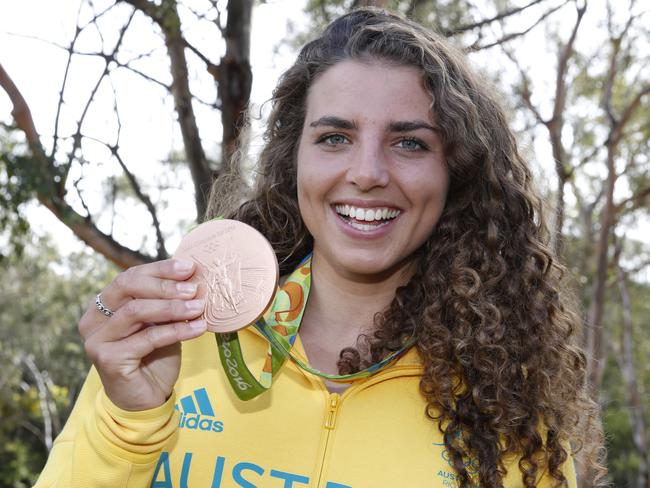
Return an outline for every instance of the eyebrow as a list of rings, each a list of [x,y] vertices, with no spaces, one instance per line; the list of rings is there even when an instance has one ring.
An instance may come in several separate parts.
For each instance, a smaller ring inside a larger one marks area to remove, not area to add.
[[[351,130],[355,130],[358,128],[356,123],[336,116],[324,116],[310,123],[309,126],[314,128],[319,127],[331,127],[339,129]],[[412,121],[396,121],[390,122],[388,127],[391,132],[408,132],[420,129],[426,129],[435,132],[439,131],[430,124],[421,120],[414,120]]]
[[[389,128],[391,132],[407,132],[414,131],[420,129],[426,129],[437,133],[437,129],[431,125],[423,121],[417,120],[412,121],[397,121],[389,123]]]
[[[353,122],[334,116],[323,116],[317,120],[310,123],[310,127],[320,127],[324,126],[350,130],[357,129],[357,125]]]

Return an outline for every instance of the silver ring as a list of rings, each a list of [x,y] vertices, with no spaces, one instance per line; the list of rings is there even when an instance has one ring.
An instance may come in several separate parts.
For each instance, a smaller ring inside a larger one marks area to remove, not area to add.
[[[107,307],[101,300],[101,293],[99,293],[96,297],[95,303],[97,310],[105,315],[105,316],[110,317],[114,314],[114,311]]]

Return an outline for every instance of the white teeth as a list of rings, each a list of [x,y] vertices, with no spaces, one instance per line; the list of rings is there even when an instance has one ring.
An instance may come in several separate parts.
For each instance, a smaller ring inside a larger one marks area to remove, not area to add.
[[[401,210],[385,208],[363,208],[346,205],[335,205],[335,210],[338,214],[349,217],[358,221],[375,222],[388,220],[397,217],[401,212]]]
[[[383,226],[388,225],[388,222],[383,222],[376,224],[362,224],[354,221],[350,221],[349,224],[352,227],[358,230],[367,231],[373,230]]]

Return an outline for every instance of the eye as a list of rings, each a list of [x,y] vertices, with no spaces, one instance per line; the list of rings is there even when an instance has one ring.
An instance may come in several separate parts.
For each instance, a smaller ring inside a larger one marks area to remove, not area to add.
[[[335,146],[347,143],[348,141],[347,137],[341,134],[329,134],[321,137],[315,142],[319,143],[323,143],[329,146]]]
[[[399,140],[398,145],[401,149],[406,149],[404,150],[411,151],[426,150],[427,148],[423,142],[418,139],[414,138],[404,138]]]

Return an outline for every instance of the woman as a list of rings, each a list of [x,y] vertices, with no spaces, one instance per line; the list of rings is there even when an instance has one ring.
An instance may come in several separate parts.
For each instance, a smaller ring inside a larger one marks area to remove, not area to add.
[[[288,283],[299,273],[311,274],[311,289],[294,347],[296,356],[325,373],[351,373],[368,367],[415,342],[403,355],[369,378],[342,384],[323,381],[287,360],[268,393],[244,403],[233,394],[218,361],[215,340],[198,317],[204,307],[190,282],[194,265],[173,260],[136,267],[115,278],[79,323],[94,368],[36,486],[269,487],[576,486],[570,445],[582,446],[590,466],[600,470],[595,453],[601,441],[597,412],[584,387],[584,356],[575,344],[580,325],[561,286],[562,269],[551,255],[539,200],[531,189],[531,175],[503,115],[488,88],[468,68],[463,58],[439,37],[416,24],[379,10],[362,9],[335,20],[320,37],[306,45],[275,91],[255,195],[230,215],[259,229],[272,244]],[[239,334],[253,369],[260,369],[268,348],[265,339],[250,328]],[[216,198],[211,207],[215,216],[224,209]]]

